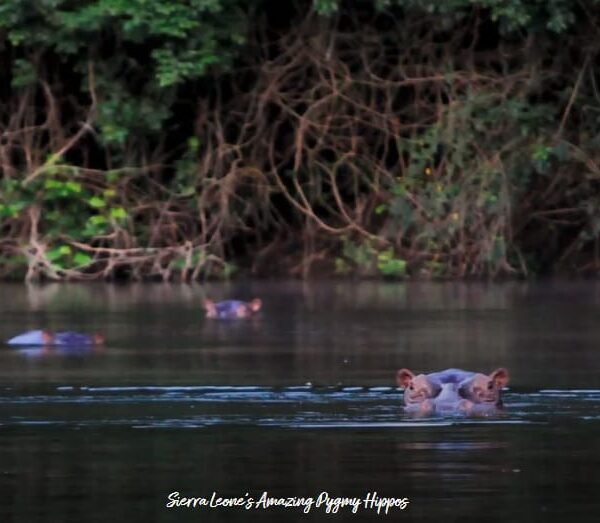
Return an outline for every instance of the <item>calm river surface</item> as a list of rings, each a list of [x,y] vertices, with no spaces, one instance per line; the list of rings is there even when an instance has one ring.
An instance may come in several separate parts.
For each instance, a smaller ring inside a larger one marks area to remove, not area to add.
[[[272,283],[249,282],[224,285],[50,285],[46,286],[0,285],[0,340],[29,329],[103,331],[108,339],[103,350],[58,352],[0,346],[0,522],[62,522],[271,521],[454,521],[464,517],[466,521],[600,521],[600,284],[587,282],[523,284]],[[404,366],[420,372],[457,367],[489,372],[503,365],[511,374],[504,415],[492,418],[409,418],[401,408],[402,395],[394,385],[395,370]],[[301,508],[167,508],[169,493],[179,492],[181,497],[241,497],[258,501],[266,490],[268,497],[314,497],[316,502],[306,515]],[[217,299],[262,297],[264,310],[251,321],[224,322],[204,319],[200,306],[205,295]],[[322,491],[332,498],[377,496],[409,499],[408,507],[378,514],[376,509],[344,507],[334,516],[315,504]]]

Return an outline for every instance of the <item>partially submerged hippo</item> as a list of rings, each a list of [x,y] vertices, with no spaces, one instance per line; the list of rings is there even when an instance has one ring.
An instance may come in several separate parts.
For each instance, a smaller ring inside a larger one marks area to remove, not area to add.
[[[204,302],[204,307],[206,311],[206,317],[214,319],[243,319],[251,317],[261,309],[262,305],[262,301],[259,299],[254,299],[250,302],[246,302],[237,300],[227,300],[219,302],[215,302],[211,300],[207,299]]]
[[[31,330],[16,336],[7,341],[7,345],[20,346],[49,346],[72,347],[96,346],[104,344],[104,336],[98,333],[91,335],[70,331],[54,332],[43,330]]]
[[[501,392],[503,387],[508,383],[509,375],[505,368],[499,368],[489,375],[457,369],[449,369],[435,373],[414,375],[409,369],[402,369],[397,372],[396,378],[398,386],[404,388],[404,401],[408,412],[420,414],[446,414],[461,413],[477,415],[493,414],[502,408]]]

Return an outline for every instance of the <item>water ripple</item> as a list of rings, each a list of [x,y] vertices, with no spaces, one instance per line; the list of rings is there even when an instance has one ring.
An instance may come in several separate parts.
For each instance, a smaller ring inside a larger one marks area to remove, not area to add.
[[[600,390],[541,390],[529,393],[511,391],[505,394],[506,410],[498,415],[478,418],[458,415],[416,418],[403,412],[401,391],[393,387],[331,386],[291,386],[287,387],[235,386],[148,386],[99,387],[63,385],[45,394],[26,394],[13,389],[3,389],[0,401],[4,408],[0,417],[0,426],[68,426],[72,427],[125,426],[138,429],[156,429],[173,428],[194,429],[218,426],[272,427],[295,429],[365,429],[372,430],[446,427],[456,425],[521,425],[576,421],[591,423],[600,421]]]

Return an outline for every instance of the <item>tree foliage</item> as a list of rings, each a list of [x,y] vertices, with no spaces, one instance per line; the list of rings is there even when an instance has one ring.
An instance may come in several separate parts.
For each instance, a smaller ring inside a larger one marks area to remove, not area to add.
[[[273,255],[281,268],[295,274],[308,274],[312,268],[367,275],[457,277],[536,272],[556,268],[597,271],[599,262],[600,204],[597,199],[600,98],[597,67],[600,9],[597,0],[363,0],[359,1],[129,0],[4,0],[0,5],[0,58],[6,80],[0,87],[0,270],[5,274],[64,279],[128,276],[190,279],[229,275],[238,265],[260,272],[273,271]]]

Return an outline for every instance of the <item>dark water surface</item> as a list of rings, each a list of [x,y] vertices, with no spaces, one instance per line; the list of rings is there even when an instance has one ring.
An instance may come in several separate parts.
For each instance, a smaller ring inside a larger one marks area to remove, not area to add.
[[[136,286],[76,285],[33,287],[0,284],[0,339],[31,329],[103,331],[109,340],[103,350],[62,352],[0,347],[0,521],[160,521],[458,521],[562,521],[600,521],[600,284],[592,283],[497,284],[277,283],[252,282],[226,286],[140,285]],[[401,411],[401,393],[394,386],[394,370],[404,366],[422,372],[457,366],[489,372],[502,365],[512,373],[503,416],[488,418],[410,418]],[[348,505],[332,515],[314,503],[306,515],[301,508],[166,508],[170,492],[179,492],[181,497],[235,497],[259,499],[265,490],[269,497],[317,498],[324,491],[332,498],[377,496],[410,500],[405,510],[392,507],[387,515],[362,504],[354,514]],[[203,298],[262,297],[265,311],[252,321],[224,322],[204,319],[200,307]]]

